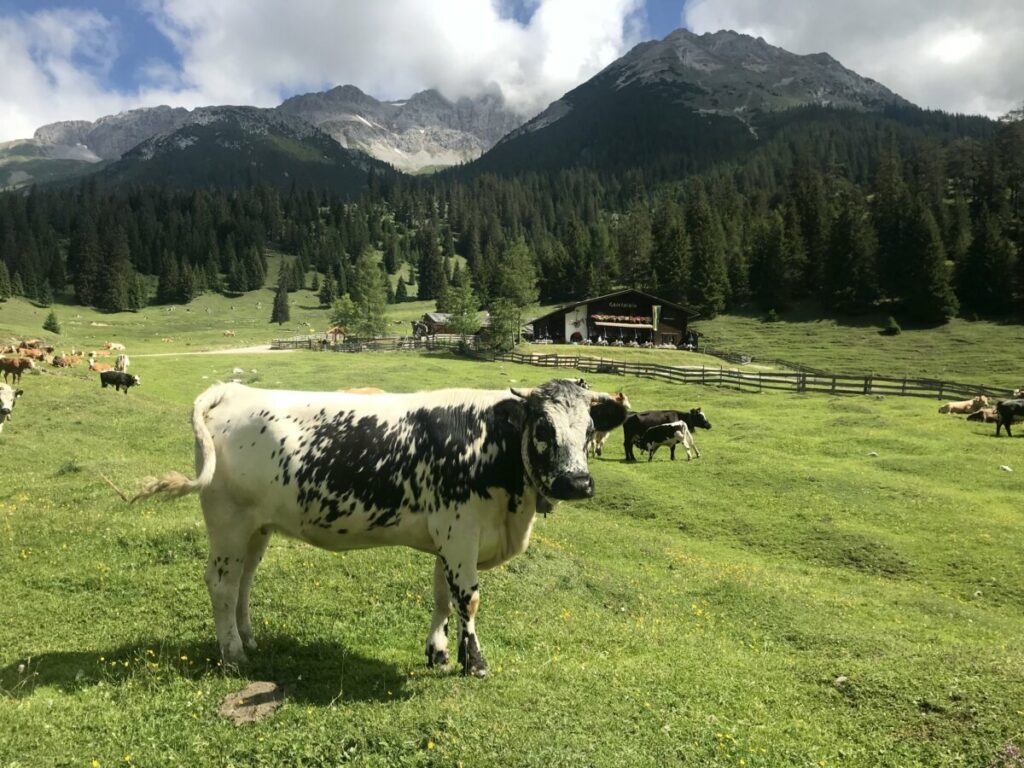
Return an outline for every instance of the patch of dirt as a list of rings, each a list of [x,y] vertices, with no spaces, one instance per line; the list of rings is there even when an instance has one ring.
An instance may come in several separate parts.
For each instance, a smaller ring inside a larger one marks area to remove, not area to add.
[[[227,695],[218,711],[220,716],[230,720],[237,726],[252,722],[260,721],[269,717],[280,707],[284,700],[284,689],[274,683],[261,681],[252,683],[241,691]]]

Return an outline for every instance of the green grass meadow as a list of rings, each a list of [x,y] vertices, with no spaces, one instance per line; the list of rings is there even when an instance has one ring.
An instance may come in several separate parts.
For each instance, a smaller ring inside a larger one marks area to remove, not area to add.
[[[598,492],[591,501],[565,504],[537,522],[530,552],[481,577],[480,637],[493,674],[482,681],[424,667],[423,650],[431,603],[432,558],[402,548],[332,554],[276,536],[257,576],[251,604],[260,647],[244,670],[226,675],[220,664],[203,576],[207,544],[196,497],[126,506],[100,476],[131,492],[144,476],[176,469],[192,474],[191,400],[209,384],[237,376],[260,387],[317,389],[372,385],[399,392],[448,386],[496,387],[533,384],[563,372],[416,352],[132,357],[143,384],[127,396],[103,389],[81,369],[25,376],[23,397],[0,439],[5,476],[0,492],[0,568],[6,589],[0,620],[0,766],[334,766],[997,766],[1011,745],[1024,746],[1024,437],[994,439],[992,427],[938,414],[933,400],[752,394],[613,376],[588,376],[595,389],[626,391],[636,409],[703,406],[715,428],[696,434],[701,460],[624,464],[619,432],[592,466]],[[83,315],[68,333],[102,341],[111,327],[141,351],[180,353],[190,347],[267,342],[269,325],[252,308],[235,317],[238,336],[222,339],[223,314],[204,331],[202,300],[165,315],[186,324],[165,334],[131,316]],[[221,699],[254,679],[284,684],[287,702],[271,719],[237,728],[216,715]],[[34,308],[9,301],[0,308],[0,330],[22,333]],[[182,339],[165,345],[153,333]]]

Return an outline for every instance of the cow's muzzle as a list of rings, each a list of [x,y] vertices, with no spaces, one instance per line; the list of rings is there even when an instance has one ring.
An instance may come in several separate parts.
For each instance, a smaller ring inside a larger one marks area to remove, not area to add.
[[[572,473],[558,476],[553,483],[551,489],[551,496],[559,500],[571,500],[591,498],[594,494],[594,481],[589,473]]]

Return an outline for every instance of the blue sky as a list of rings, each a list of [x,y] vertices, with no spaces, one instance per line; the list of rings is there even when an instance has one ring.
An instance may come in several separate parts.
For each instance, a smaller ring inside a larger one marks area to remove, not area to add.
[[[369,0],[0,0],[0,141],[31,135],[36,127],[55,120],[90,119],[132,108],[160,104],[190,107],[227,103],[273,106],[292,94],[350,83],[379,98],[403,98],[431,86],[452,98],[500,90],[512,107],[528,117],[642,41],[662,37],[682,25],[698,33],[727,28],[758,36],[798,54],[828,51],[850,69],[879,81],[921,106],[998,115],[1021,103],[1024,91],[1024,0],[845,0],[841,3],[803,0]]]

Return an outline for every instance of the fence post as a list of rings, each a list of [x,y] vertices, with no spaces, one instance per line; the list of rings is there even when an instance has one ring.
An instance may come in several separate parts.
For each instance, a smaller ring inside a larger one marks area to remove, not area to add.
[[[833,375],[832,378],[832,383],[831,390],[832,394],[835,394],[837,385],[837,380],[835,375]]]
[[[871,376],[870,374],[866,376],[865,375],[864,392],[865,395],[869,395],[871,392]]]
[[[944,382],[940,382],[939,386],[938,397],[941,401],[942,397],[943,399]]]
[[[902,384],[901,395],[906,395],[907,380],[906,376],[902,379]]]

